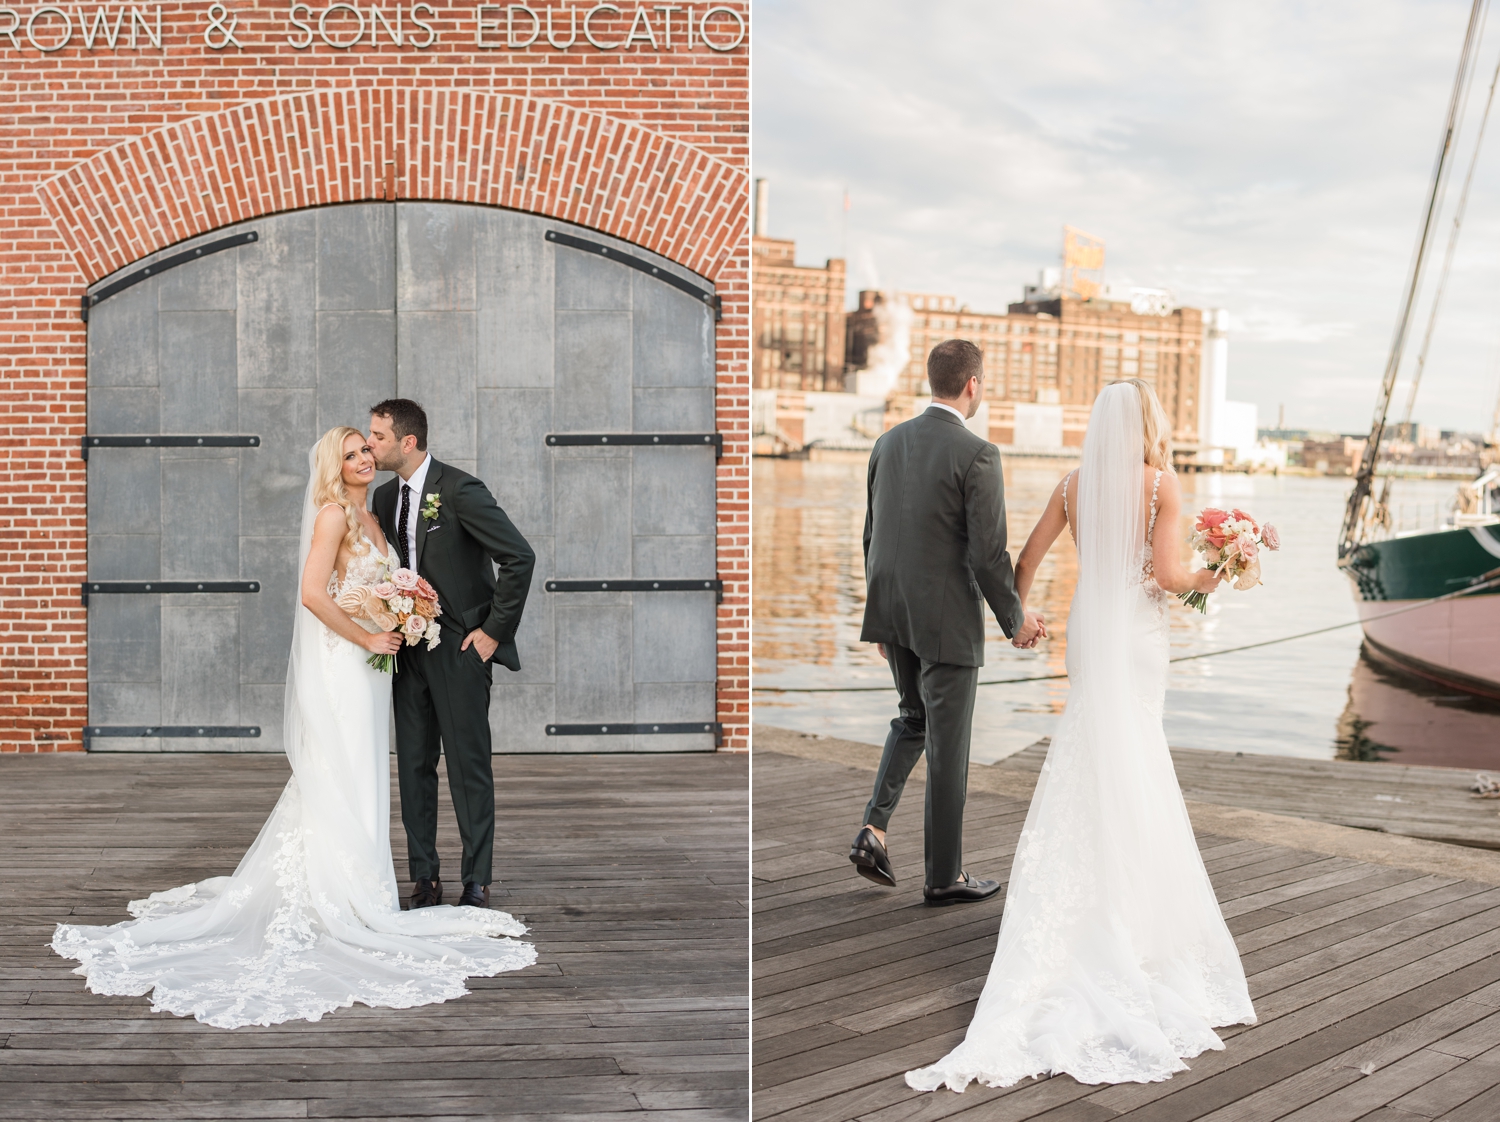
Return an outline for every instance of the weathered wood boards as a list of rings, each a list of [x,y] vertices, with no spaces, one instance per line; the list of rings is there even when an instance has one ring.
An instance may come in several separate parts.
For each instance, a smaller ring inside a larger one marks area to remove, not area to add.
[[[1155,1122],[1296,1119],[1300,1122],[1408,1122],[1415,1117],[1483,1122],[1500,1117],[1500,889],[1459,879],[1243,840],[1200,835],[1200,846],[1245,964],[1260,1023],[1222,1031],[1228,1048],[1190,1060],[1191,1071],[1159,1084],[1088,1087],[1062,1076],[1000,1091],[973,1086],[964,1094],[919,1095],[905,1086],[903,1072],[936,1059],[961,1039],[988,970],[1002,903],[927,910],[920,902],[922,785],[911,785],[892,823],[891,841],[900,887],[883,891],[854,875],[845,853],[870,787],[868,770],[760,751],[755,758],[754,1116],[791,1122],[906,1122],[959,1116],[981,1120],[1094,1122],[1120,1116]],[[1025,802],[971,789],[966,822],[966,868],[1005,879],[1025,813]]]
[[[747,762],[740,756],[497,756],[496,903],[527,921],[540,961],[524,972],[471,981],[469,997],[403,1012],[357,1007],[308,1023],[224,1031],[149,1010],[147,998],[99,998],[46,946],[54,924],[66,917],[99,924],[123,919],[127,899],[232,868],[268,813],[288,774],[280,756],[113,756],[0,758],[0,1119],[335,1118],[588,1118],[744,1119],[747,1108],[746,860]],[[440,852],[455,871],[460,845],[446,800],[440,818]],[[398,874],[404,874],[404,837],[393,823]]]

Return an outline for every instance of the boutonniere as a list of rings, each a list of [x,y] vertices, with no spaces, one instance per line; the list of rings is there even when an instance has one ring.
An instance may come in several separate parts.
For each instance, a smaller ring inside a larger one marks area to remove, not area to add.
[[[423,520],[429,522],[434,521],[439,515],[441,502],[439,494],[434,492],[426,494],[420,513]]]

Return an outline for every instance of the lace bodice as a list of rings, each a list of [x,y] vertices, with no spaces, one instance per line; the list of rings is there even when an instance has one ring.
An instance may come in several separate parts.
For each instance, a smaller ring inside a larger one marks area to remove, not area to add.
[[[1154,568],[1152,546],[1152,541],[1158,510],[1158,496],[1160,481],[1163,473],[1159,468],[1155,473],[1149,509],[1149,518],[1141,554],[1142,583],[1150,583],[1154,581]],[[1069,513],[1068,498],[1068,487],[1076,473],[1076,469],[1066,476],[1063,483],[1062,496],[1064,517],[1070,533],[1076,544],[1077,538]]]
[[[365,553],[353,555],[348,562],[344,579],[340,581],[336,570],[330,574],[327,592],[336,599],[351,588],[369,586],[379,582],[383,569],[395,567],[394,556],[389,550],[383,556],[377,549],[367,534],[361,533],[362,540],[368,547]]]

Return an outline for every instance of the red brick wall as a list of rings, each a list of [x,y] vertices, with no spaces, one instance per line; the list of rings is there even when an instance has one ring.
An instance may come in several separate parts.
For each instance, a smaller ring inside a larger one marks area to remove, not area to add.
[[[77,591],[86,574],[86,477],[79,450],[85,422],[85,328],[77,312],[85,286],[150,252],[225,224],[296,207],[363,199],[440,199],[506,206],[566,219],[643,245],[709,277],[724,300],[718,332],[718,428],[726,438],[718,472],[718,572],[726,587],[719,615],[719,712],[729,749],[749,748],[749,423],[748,36],[730,51],[707,49],[699,22],[708,12],[711,40],[728,47],[748,18],[748,3],[686,4],[666,14],[651,5],[530,4],[566,43],[571,8],[609,51],[579,40],[565,51],[548,46],[544,23],[537,44],[509,50],[504,6],[485,9],[487,49],[475,46],[477,5],[402,5],[403,30],[411,36],[413,7],[438,38],[424,49],[391,43],[382,23],[377,47],[332,48],[317,34],[322,2],[297,11],[314,41],[304,50],[285,3],[161,4],[161,49],[137,25],[137,50],[128,48],[134,6],[155,32],[157,5],[67,4],[72,39],[59,49],[63,18],[32,3],[0,7],[0,529],[0,583],[9,606],[0,616],[0,751],[78,749],[87,712],[86,614]],[[83,46],[79,14],[103,9],[111,27],[125,10],[116,49],[96,30],[93,50]],[[324,24],[329,38],[342,42],[354,32],[355,16],[341,8]],[[528,36],[530,22],[518,11],[514,35]],[[222,39],[231,17],[238,46]]]

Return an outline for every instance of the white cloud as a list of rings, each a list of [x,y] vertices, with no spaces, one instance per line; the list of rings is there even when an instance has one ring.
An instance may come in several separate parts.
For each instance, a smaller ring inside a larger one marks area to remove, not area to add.
[[[966,0],[920,5],[890,0],[758,0],[753,49],[754,173],[772,180],[771,231],[797,239],[802,260],[848,256],[852,283],[951,293],[976,308],[1001,310],[1042,267],[1056,265],[1064,222],[1105,238],[1109,280],[1170,288],[1186,303],[1232,310],[1231,392],[1271,415],[1285,402],[1288,424],[1358,430],[1366,425],[1384,363],[1469,8],[1463,1],[1369,0],[1312,5],[1279,0],[1257,5],[1082,1],[1066,5],[1004,5]],[[1479,402],[1487,418],[1495,397],[1500,314],[1500,162],[1481,162],[1417,414],[1444,427],[1470,425]],[[1472,122],[1500,50],[1499,18],[1484,45]],[[847,217],[840,204],[846,185],[855,203]]]

